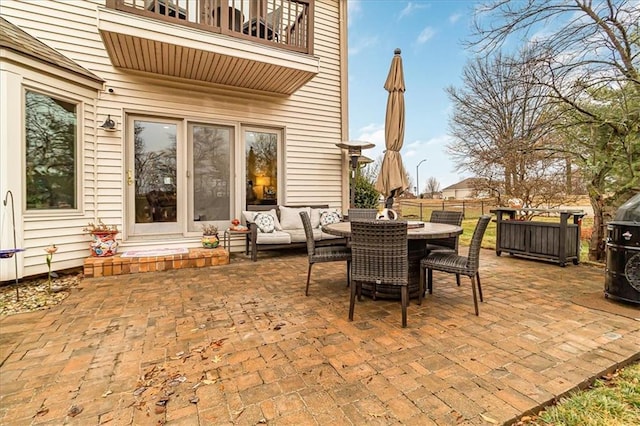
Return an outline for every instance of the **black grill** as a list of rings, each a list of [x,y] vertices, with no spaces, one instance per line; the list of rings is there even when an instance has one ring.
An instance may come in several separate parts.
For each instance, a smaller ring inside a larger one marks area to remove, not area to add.
[[[607,224],[607,244],[605,290],[605,296],[634,303],[640,304],[640,194],[637,194],[619,208],[613,221]]]

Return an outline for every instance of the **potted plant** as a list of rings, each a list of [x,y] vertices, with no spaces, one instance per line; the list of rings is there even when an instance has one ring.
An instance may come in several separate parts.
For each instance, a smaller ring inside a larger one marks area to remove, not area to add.
[[[92,235],[93,240],[90,244],[90,248],[91,256],[98,257],[105,257],[112,256],[117,253],[118,242],[115,237],[119,232],[116,225],[106,225],[99,218],[97,224],[90,223],[82,230]]]
[[[204,248],[215,248],[219,246],[218,228],[216,225],[210,224],[202,224],[202,237],[201,241]]]

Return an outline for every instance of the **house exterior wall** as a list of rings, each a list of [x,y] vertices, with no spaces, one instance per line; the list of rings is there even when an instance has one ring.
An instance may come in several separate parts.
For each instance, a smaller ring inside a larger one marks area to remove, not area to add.
[[[458,189],[446,189],[442,191],[442,195],[444,199],[467,199],[474,198],[474,190],[471,188],[460,188]]]
[[[23,108],[13,108],[0,114],[3,124],[0,163],[3,195],[10,188],[16,199],[16,223],[19,237],[18,246],[28,249],[21,257],[20,277],[47,272],[43,249],[54,242],[60,248],[54,257],[55,270],[79,266],[88,255],[89,236],[81,231],[85,225],[98,219],[124,230],[126,223],[125,171],[126,114],[140,114],[229,125],[234,128],[236,142],[240,140],[242,126],[260,126],[282,129],[283,138],[282,187],[280,202],[286,204],[326,204],[340,208],[346,197],[344,161],[340,151],[334,144],[345,138],[346,55],[340,49],[346,36],[341,15],[347,9],[336,0],[316,0],[315,5],[314,54],[320,58],[320,73],[290,97],[268,95],[212,86],[205,83],[166,78],[160,75],[134,73],[112,67],[97,28],[97,9],[104,6],[104,1],[28,1],[2,0],[3,17],[106,81],[104,90],[79,89],[69,82],[58,79],[42,79],[34,69],[2,69],[2,106],[23,104],[23,86],[32,84],[56,94],[66,92],[72,99],[82,102],[81,198],[78,213],[33,213],[24,211],[24,125]],[[239,217],[244,204],[243,153],[236,150],[233,165],[236,172],[234,181],[235,199],[231,217]],[[175,244],[184,247],[199,246],[199,235],[164,241],[156,239],[155,244]],[[0,281],[13,279],[13,262],[3,261],[0,265]],[[117,132],[107,132],[99,127],[108,114],[116,122]],[[13,246],[5,227],[0,241],[3,246]]]

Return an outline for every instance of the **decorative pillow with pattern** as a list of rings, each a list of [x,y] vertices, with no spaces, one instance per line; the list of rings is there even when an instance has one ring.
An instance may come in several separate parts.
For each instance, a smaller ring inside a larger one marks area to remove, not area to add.
[[[336,211],[323,211],[320,217],[320,225],[323,226],[331,224],[340,222],[342,218],[341,217],[340,213]]]
[[[271,233],[275,231],[275,221],[272,215],[262,212],[255,215],[253,219],[254,222],[258,228],[259,231],[265,233]]]

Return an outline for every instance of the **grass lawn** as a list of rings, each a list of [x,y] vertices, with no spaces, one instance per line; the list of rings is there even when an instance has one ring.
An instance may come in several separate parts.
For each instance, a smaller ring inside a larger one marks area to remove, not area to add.
[[[635,363],[615,373],[596,380],[592,387],[586,390],[574,393],[565,398],[561,399],[558,403],[535,416],[525,416],[515,425],[535,425],[574,426],[621,426],[640,425],[640,363]]]
[[[606,376],[595,381],[591,388],[573,393],[552,406],[534,416],[525,416],[515,425],[544,426],[548,425],[559,426],[621,426],[640,425],[640,363],[636,362],[614,374]],[[460,244],[468,247],[478,218],[464,220],[462,224],[464,231],[460,238]],[[483,238],[482,247],[495,250],[496,240],[496,222],[490,222]],[[588,262],[588,241],[583,240],[581,248],[581,261]],[[593,222],[592,218],[584,218],[583,227],[591,227]],[[536,218],[536,220],[544,220],[557,221],[557,218]]]

